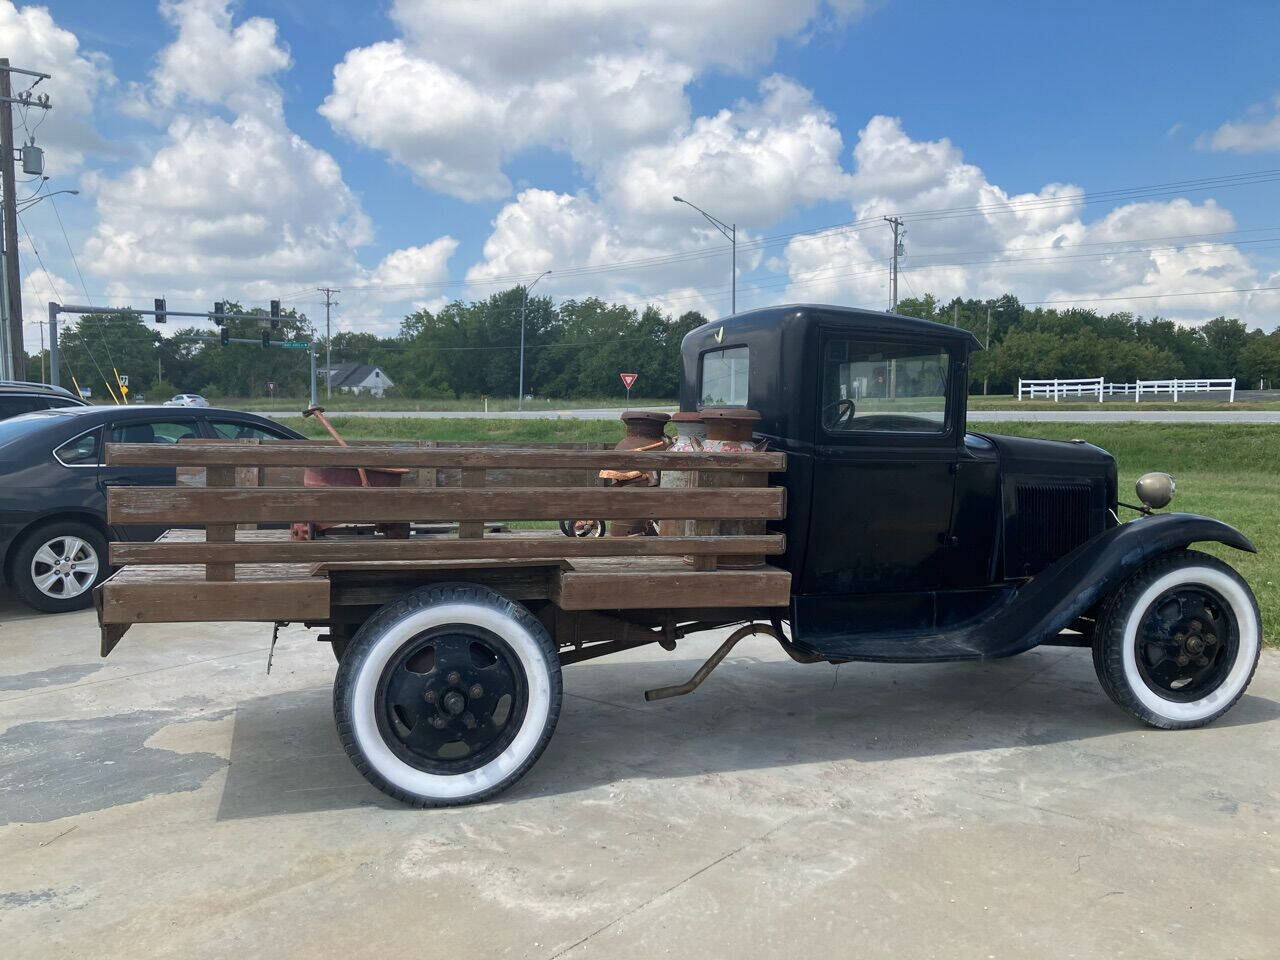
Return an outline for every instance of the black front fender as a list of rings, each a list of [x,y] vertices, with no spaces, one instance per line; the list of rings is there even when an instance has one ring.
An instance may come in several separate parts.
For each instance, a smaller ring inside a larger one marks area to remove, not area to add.
[[[942,633],[908,632],[865,633],[848,628],[824,629],[827,623],[806,623],[797,600],[792,623],[797,639],[805,648],[826,656],[873,661],[912,662],[1006,658],[1051,640],[1080,617],[1089,613],[1133,572],[1152,558],[1195,542],[1217,541],[1245,551],[1256,552],[1255,547],[1242,533],[1219,521],[1188,514],[1162,514],[1143,517],[1105,531],[1065,556],[1016,589],[1010,589],[1003,599],[977,616]]]
[[[986,628],[993,632],[983,656],[1001,657],[1019,653],[1051,639],[1116,589],[1135,569],[1156,556],[1197,542],[1216,541],[1244,551],[1256,553],[1256,547],[1243,533],[1220,521],[1196,515],[1170,513],[1142,517],[1110,529],[1081,546],[1046,569],[1015,593],[1011,601],[987,621]]]

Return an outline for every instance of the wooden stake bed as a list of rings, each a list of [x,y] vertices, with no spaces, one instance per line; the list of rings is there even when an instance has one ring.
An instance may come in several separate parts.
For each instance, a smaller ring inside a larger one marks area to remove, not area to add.
[[[578,448],[498,449],[418,445],[336,446],[307,442],[251,443],[198,441],[175,445],[117,444],[107,446],[107,462],[184,468],[179,486],[114,488],[108,493],[110,523],[202,524],[206,529],[172,529],[156,542],[112,542],[110,561],[121,568],[97,589],[104,656],[131,624],[218,621],[333,622],[352,619],[344,609],[377,606],[413,586],[442,580],[486,583],[519,600],[547,600],[563,611],[741,608],[778,608],[789,603],[790,573],[762,563],[785,548],[780,533],[579,539],[552,529],[493,532],[493,521],[623,518],[699,520],[699,531],[721,519],[777,520],[785,515],[784,491],[767,485],[768,474],[786,468],[782,454],[630,453]],[[753,486],[669,488],[587,486],[601,468],[730,471]],[[405,467],[414,471],[401,489],[348,487],[324,488],[297,486],[301,467]],[[286,525],[300,521],[349,525],[315,540],[291,541]],[[417,524],[409,539],[392,539],[372,532],[376,523]],[[759,557],[759,566],[717,570],[717,557]],[[275,470],[286,486],[260,486]],[[278,529],[245,529],[248,524],[270,524]]]

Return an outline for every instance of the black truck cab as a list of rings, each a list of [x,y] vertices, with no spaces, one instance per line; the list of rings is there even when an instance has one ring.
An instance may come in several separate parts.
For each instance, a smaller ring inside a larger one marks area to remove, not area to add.
[[[1162,514],[1120,524],[1115,459],[1094,444],[970,433],[965,429],[970,357],[981,346],[971,333],[953,326],[881,312],[824,305],[790,305],[746,312],[693,329],[682,341],[682,410],[741,404],[760,413],[756,439],[788,454],[788,470],[776,480],[787,488],[786,551],[778,562],[792,573],[791,632],[795,644],[826,657],[903,661],[972,659],[1009,655],[1046,642],[1088,642],[1102,601],[1146,560],[1196,540],[1214,539],[1252,550],[1247,538],[1222,523],[1188,515]]]

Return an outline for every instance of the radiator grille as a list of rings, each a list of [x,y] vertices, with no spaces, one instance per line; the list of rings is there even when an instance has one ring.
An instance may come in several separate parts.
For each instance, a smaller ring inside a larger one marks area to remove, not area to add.
[[[1093,490],[1089,483],[1041,481],[1035,482],[1022,481],[1016,484],[1014,492],[1014,508],[1009,539],[1006,572],[1014,577],[1034,575],[1090,538]]]

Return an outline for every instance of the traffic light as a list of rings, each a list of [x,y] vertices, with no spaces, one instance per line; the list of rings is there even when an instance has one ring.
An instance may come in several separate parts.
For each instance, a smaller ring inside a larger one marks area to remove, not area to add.
[[[280,307],[280,300],[274,299],[270,301],[270,312],[271,318],[270,325],[271,329],[279,329],[281,312]]]
[[[223,302],[215,302],[213,306],[214,322],[221,327],[224,323],[224,316],[223,318],[225,303]]]
[[[227,328],[224,326],[220,328],[220,342],[222,346],[228,346],[230,341],[229,332]]]
[[[154,298],[155,320],[157,324],[163,324],[167,323],[166,306],[166,300],[163,298]]]
[[[265,348],[269,347],[270,341],[270,333],[268,329],[263,329],[261,332],[261,345]]]

